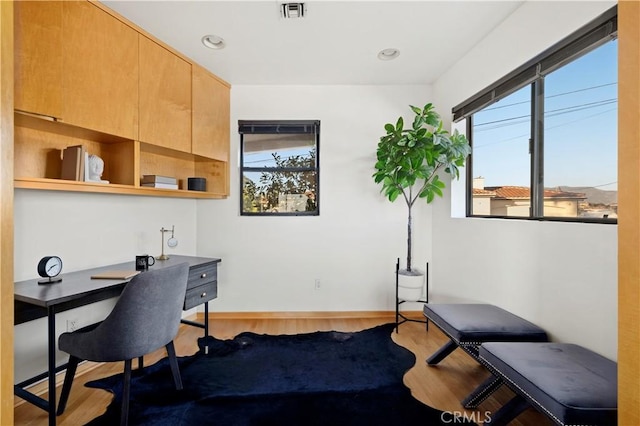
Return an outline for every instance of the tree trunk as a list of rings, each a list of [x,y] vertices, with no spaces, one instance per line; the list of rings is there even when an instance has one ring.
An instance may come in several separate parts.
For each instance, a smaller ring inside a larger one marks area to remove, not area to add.
[[[408,209],[408,215],[407,236],[408,234],[407,241],[407,258],[406,269],[411,272],[411,262],[412,240],[412,223],[411,206],[409,206]]]

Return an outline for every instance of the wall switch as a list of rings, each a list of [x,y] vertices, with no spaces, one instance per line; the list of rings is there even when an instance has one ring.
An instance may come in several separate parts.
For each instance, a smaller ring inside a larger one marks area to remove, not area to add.
[[[319,290],[321,286],[320,279],[315,279],[315,290]]]

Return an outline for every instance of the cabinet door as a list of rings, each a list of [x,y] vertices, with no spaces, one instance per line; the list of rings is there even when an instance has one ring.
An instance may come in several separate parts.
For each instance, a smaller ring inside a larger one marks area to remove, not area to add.
[[[58,118],[62,117],[62,2],[56,1],[39,2],[23,1],[16,1],[14,5],[15,65],[15,90],[14,109]]]
[[[185,152],[191,152],[191,65],[168,50],[141,34],[139,37],[140,49],[140,120],[139,137],[140,141]]]
[[[192,64],[192,153],[198,155],[227,162],[229,158],[230,130],[230,92],[229,87],[221,82],[201,67]]]
[[[131,139],[135,139],[137,135],[138,111],[138,33],[134,30],[100,8],[86,1],[65,1],[63,11],[63,59],[64,67],[63,90],[64,95],[63,110],[64,121],[77,126]]]

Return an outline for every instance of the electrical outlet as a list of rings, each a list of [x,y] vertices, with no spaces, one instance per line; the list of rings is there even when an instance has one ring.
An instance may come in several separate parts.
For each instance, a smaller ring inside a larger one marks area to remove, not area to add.
[[[76,331],[79,327],[79,321],[76,317],[76,319],[68,319],[67,322],[67,332],[71,332]]]
[[[315,279],[315,290],[319,290],[321,288],[321,284],[320,279]]]

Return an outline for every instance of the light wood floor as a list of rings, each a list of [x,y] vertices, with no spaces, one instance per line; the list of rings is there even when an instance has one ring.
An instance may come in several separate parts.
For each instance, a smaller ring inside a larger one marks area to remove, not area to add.
[[[393,333],[392,337],[395,342],[413,352],[417,357],[416,365],[405,375],[404,382],[412,391],[415,398],[435,408],[445,411],[464,411],[459,402],[489,375],[486,370],[459,348],[437,366],[431,368],[425,363],[426,358],[448,340],[435,326],[430,326],[428,333],[422,323],[409,322],[400,325],[399,334]],[[229,339],[244,331],[268,334],[294,334],[318,331],[357,331],[393,321],[390,315],[372,318],[254,319],[210,319],[210,334],[221,339]],[[84,387],[85,382],[121,372],[123,367],[122,363],[90,365],[89,370],[75,379],[65,414],[58,417],[58,425],[80,425],[103,413],[112,398],[109,392]],[[44,411],[16,397],[15,425],[46,425],[48,417]],[[466,411],[466,416],[481,424],[486,412],[494,412],[514,395],[504,385],[476,411]],[[176,349],[179,356],[191,355],[197,351],[196,339],[202,336],[204,330],[194,327],[182,325],[176,341]],[[530,409],[518,417],[512,424],[522,426],[534,426],[553,425],[548,419],[534,410]],[[145,357],[145,365],[150,365],[165,356],[163,349]]]

